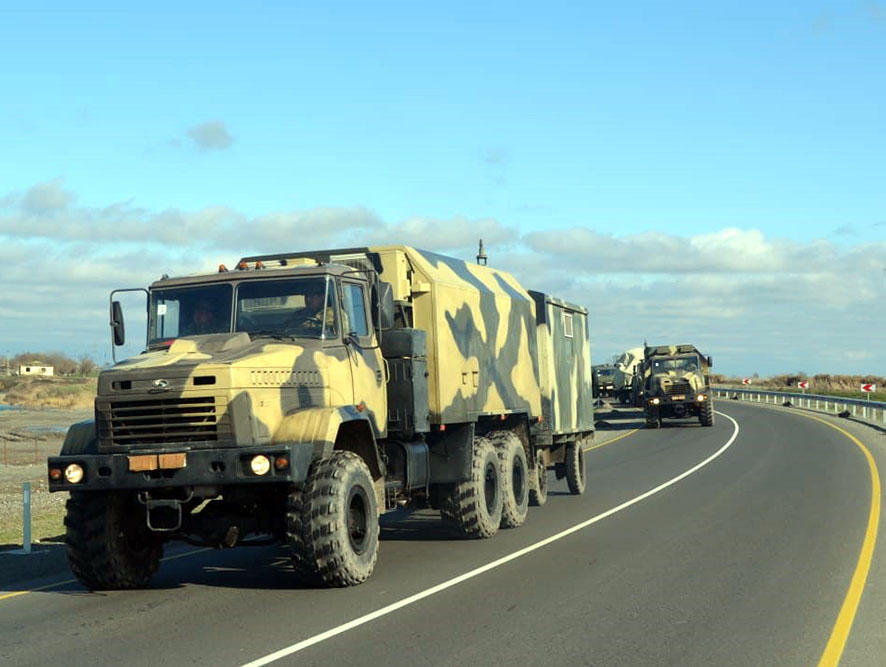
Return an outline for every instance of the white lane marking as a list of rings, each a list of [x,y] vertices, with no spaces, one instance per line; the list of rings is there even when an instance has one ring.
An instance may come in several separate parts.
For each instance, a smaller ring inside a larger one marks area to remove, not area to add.
[[[241,667],[258,667],[276,661],[379,618],[473,578],[532,552],[594,524],[642,501],[679,482],[714,461],[733,444],[739,432],[739,426],[735,419],[719,411],[716,413],[730,420],[734,427],[734,432],[727,442],[711,456],[688,470],[668,481],[626,502],[552,536],[456,577],[360,617],[245,664]]]

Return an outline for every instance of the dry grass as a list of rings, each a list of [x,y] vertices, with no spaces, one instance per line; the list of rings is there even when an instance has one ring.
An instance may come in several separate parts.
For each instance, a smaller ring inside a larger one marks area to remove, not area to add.
[[[29,481],[31,485],[31,537],[33,543],[59,537],[65,531],[63,523],[65,503],[68,497],[67,493],[49,493],[45,476],[45,462],[23,466],[0,466],[0,545],[21,545],[23,540],[23,481]]]
[[[71,424],[90,417],[95,390],[95,378],[62,378],[48,379],[4,377],[0,385],[6,392],[0,402],[20,406],[20,409],[0,411],[0,546],[21,546],[23,537],[23,482],[31,483],[31,536],[34,543],[58,537],[64,533],[63,516],[67,493],[48,493],[46,477],[46,458],[59,452],[66,428]]]
[[[5,388],[5,393],[2,399],[4,403],[20,406],[47,408],[89,408],[93,403],[96,391],[97,378],[59,378],[55,377],[37,378],[20,378],[9,378],[4,382]]]
[[[31,517],[31,543],[58,540],[65,532],[64,524],[65,504],[68,493],[53,494],[32,492]],[[12,495],[0,494],[0,538],[0,546],[6,545],[21,546],[23,542],[23,511],[21,494]]]
[[[752,378],[752,385],[743,387],[741,378],[730,378],[720,375],[712,377],[713,383],[733,387],[797,393],[801,391],[796,385],[801,381],[809,381],[809,387],[805,393],[837,396],[849,398],[886,402],[886,378],[872,375],[863,376],[855,375],[841,375],[819,374],[808,376],[802,372],[794,374],[783,374],[765,378]],[[871,393],[861,392],[860,385],[869,383],[877,385],[878,391]]]

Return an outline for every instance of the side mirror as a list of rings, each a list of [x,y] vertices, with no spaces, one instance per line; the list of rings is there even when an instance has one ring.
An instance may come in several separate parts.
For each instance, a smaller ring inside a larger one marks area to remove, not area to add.
[[[112,328],[113,336],[113,341],[116,346],[122,346],[125,342],[125,325],[121,305],[119,301],[114,301],[111,303],[110,324]]]
[[[713,357],[709,356],[707,358],[707,363],[709,367],[712,367],[713,363],[712,362],[712,358]]]
[[[386,282],[380,281],[378,284],[378,301],[379,323],[382,330],[391,329],[394,325],[394,304],[392,286]]]

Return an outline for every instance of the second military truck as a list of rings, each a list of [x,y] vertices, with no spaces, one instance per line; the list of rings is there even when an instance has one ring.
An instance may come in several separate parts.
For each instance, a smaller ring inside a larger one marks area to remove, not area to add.
[[[464,537],[485,537],[523,522],[529,505],[545,503],[548,467],[577,495],[585,490],[584,445],[594,436],[587,312],[578,306],[524,288],[509,273],[408,247],[388,246],[247,257],[217,273],[159,279],[147,291],[147,351],[100,373],[94,419],[70,427],[59,456],[48,459],[50,491],[70,491],[65,522],[68,557],[76,578],[92,589],[145,587],[157,568],[166,542],[174,538],[224,548],[268,538],[289,544],[295,571],[308,584],[331,586],[356,585],[370,576],[377,558],[380,513],[403,505],[433,507]],[[112,292],[111,321],[115,345],[125,341],[122,308]]]
[[[645,346],[643,361],[637,372],[642,386],[642,399],[647,427],[659,428],[665,418],[697,417],[702,426],[714,426],[714,412],[710,377],[711,357],[705,357],[692,345]]]

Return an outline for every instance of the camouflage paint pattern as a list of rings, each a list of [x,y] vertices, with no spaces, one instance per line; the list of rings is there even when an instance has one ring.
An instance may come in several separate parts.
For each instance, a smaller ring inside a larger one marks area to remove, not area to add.
[[[474,421],[478,416],[515,413],[540,414],[534,304],[528,292],[507,272],[404,246],[369,248],[380,255],[383,268],[380,279],[392,284],[396,301],[411,301],[414,327],[427,330],[429,389],[429,408],[432,423],[453,423]]]
[[[642,370],[645,384],[650,395],[669,393],[676,383],[687,383],[693,392],[701,392],[710,385],[709,370],[706,357],[693,345],[682,344],[680,345],[665,345],[645,348],[645,358]],[[693,354],[697,359],[697,365],[695,369],[665,369],[661,372],[656,372],[654,368],[654,361],[688,356]]]
[[[288,421],[299,421],[295,416],[302,410],[354,405],[354,383],[367,383],[364,365],[355,364],[353,380],[347,352],[343,344],[315,341],[298,344],[284,344],[261,339],[251,342],[246,334],[214,334],[210,336],[177,339],[167,351],[149,352],[123,362],[101,374],[96,402],[100,451],[112,451],[108,417],[113,411],[117,416],[115,430],[119,443],[128,441],[123,432],[153,432],[150,425],[136,423],[140,415],[145,423],[151,421],[148,415],[159,410],[159,403],[175,410],[183,409],[181,434],[188,440],[211,420],[216,426],[214,439],[202,442],[194,440],[191,446],[262,445],[286,441],[308,441]],[[368,411],[376,433],[383,433],[384,410]],[[211,414],[186,407],[202,397],[212,402]],[[219,341],[224,341],[224,349],[217,349]],[[377,384],[373,373],[372,384]]]
[[[537,307],[545,308],[544,321],[537,326],[538,347],[540,354],[540,383],[544,420],[553,435],[580,432],[593,431],[593,408],[591,362],[589,334],[586,309],[547,295],[535,293]]]
[[[311,443],[317,456],[332,449],[337,429],[347,421],[369,423],[372,439],[387,437],[387,400],[381,354],[373,333],[358,346],[346,344],[343,339],[280,341],[267,338],[252,339],[243,332],[178,338],[166,349],[151,351],[120,363],[100,376],[96,408],[99,449],[105,452],[144,449],[182,442],[190,448],[257,446],[294,442]],[[426,330],[430,422],[439,424],[472,422],[481,417],[518,413],[543,418],[556,433],[592,431],[590,356],[586,310],[546,296],[546,317],[538,317],[536,300],[509,273],[401,245],[351,250],[347,264],[322,264],[302,256],[279,267],[159,280],[151,289],[212,283],[325,275],[339,279],[353,276],[354,268],[367,267],[369,253],[376,253],[381,280],[391,283],[396,301],[410,304],[414,327]],[[566,315],[571,319],[572,336],[566,336]],[[156,421],[168,412],[174,418],[168,423]],[[381,475],[382,465],[370,465]]]

